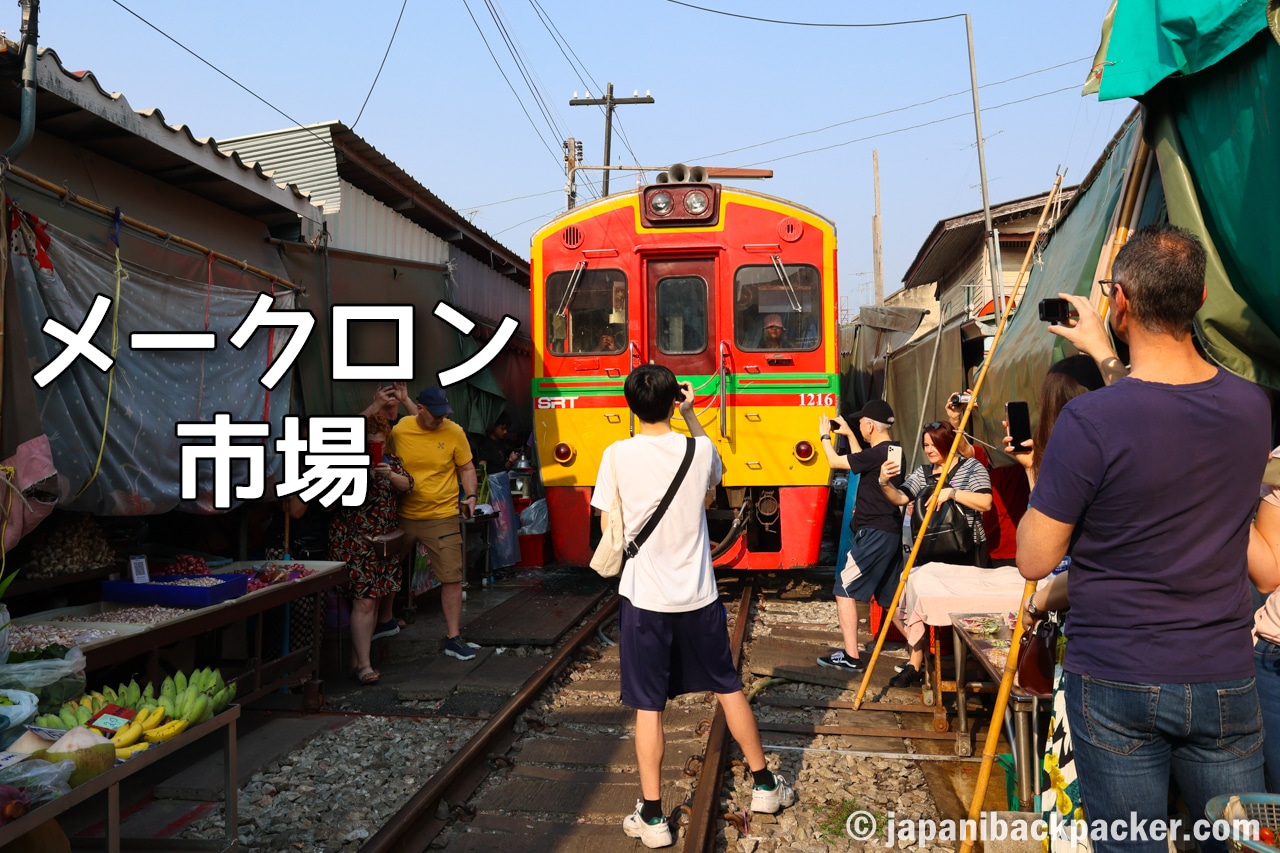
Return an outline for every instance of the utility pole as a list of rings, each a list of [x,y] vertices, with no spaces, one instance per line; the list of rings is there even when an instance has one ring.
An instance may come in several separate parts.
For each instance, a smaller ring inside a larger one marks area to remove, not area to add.
[[[576,96],[568,102],[572,106],[587,105],[604,106],[606,119],[604,142],[604,166],[610,166],[612,112],[615,106],[633,104],[653,104],[655,99],[647,93],[642,97],[638,96],[638,89],[635,96],[628,98],[613,98],[613,85],[610,81],[607,85],[606,97],[591,99],[589,91],[586,98],[579,99]],[[605,170],[603,178],[603,195],[607,196],[609,192],[609,171]]]
[[[979,102],[978,87],[971,21],[970,15],[964,14],[968,49],[976,140],[984,218],[984,227],[988,242],[988,254],[991,267],[991,278],[992,300],[997,316],[1002,315],[1004,307],[1004,293],[1002,272],[998,266],[999,251],[990,210],[983,138]]]
[[[562,144],[566,169],[567,179],[565,188],[567,199],[567,209],[572,210],[576,205],[576,173],[579,164],[582,160],[582,143],[571,137]]]
[[[873,149],[874,205],[875,211],[873,218],[873,260],[874,282],[874,305],[882,305],[884,300],[884,289],[882,261],[880,186],[878,158],[878,150]]]

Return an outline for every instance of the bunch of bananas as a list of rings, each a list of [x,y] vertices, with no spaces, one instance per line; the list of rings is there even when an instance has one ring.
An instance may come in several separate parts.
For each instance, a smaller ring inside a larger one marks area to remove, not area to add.
[[[164,741],[179,734],[189,726],[204,722],[225,708],[235,696],[235,685],[226,685],[219,670],[204,668],[187,675],[180,671],[173,677],[166,677],[157,696],[152,683],[142,687],[134,680],[115,689],[108,687],[67,703],[55,714],[44,714],[33,721],[36,726],[67,729],[86,724],[90,718],[107,706],[113,704],[139,711],[137,717],[112,738],[119,755],[122,750],[140,751],[147,745]]]

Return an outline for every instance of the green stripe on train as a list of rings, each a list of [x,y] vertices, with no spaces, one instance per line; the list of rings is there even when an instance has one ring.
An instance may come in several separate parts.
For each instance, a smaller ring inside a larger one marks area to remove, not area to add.
[[[835,374],[813,373],[791,374],[734,374],[729,377],[728,392],[737,394],[750,393],[766,394],[775,393],[837,393],[839,389],[839,377]],[[588,377],[543,377],[532,380],[532,397],[573,396],[577,397],[616,396],[623,394],[624,378]],[[720,374],[679,376],[679,380],[691,382],[697,395],[720,393]]]

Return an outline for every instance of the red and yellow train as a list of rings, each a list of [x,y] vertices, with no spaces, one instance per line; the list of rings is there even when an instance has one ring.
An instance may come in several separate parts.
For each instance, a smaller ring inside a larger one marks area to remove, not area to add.
[[[604,448],[635,431],[622,391],[625,377],[643,363],[661,363],[695,388],[697,417],[721,453],[725,469],[722,483],[707,496],[706,509],[716,565],[748,569],[782,569],[815,565],[827,503],[829,469],[817,445],[818,414],[833,411],[839,397],[834,223],[806,208],[765,194],[710,183],[701,169],[677,166],[659,176],[659,183],[600,199],[557,216],[533,235],[531,251],[534,426],[556,557],[564,563],[587,565],[600,532],[589,502]]]

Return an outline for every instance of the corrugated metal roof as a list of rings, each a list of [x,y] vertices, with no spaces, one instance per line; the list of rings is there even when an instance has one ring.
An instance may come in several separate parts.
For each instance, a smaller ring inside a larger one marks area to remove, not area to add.
[[[91,71],[69,72],[55,51],[45,47],[38,52],[36,128],[147,175],[272,226],[296,225],[299,216],[319,224],[320,215],[294,183],[281,187],[257,165],[246,163],[240,156],[222,152],[211,138],[197,138],[185,124],[169,125],[160,109],[134,110],[122,94],[105,91]],[[17,80],[21,75],[21,57],[17,43],[0,38],[0,79]],[[20,115],[20,87],[12,86],[0,93],[0,112],[16,120]]]
[[[326,213],[336,213],[341,207],[340,178],[493,269],[527,286],[529,279],[529,265],[520,255],[477,227],[362,138],[339,121],[330,121],[294,128],[220,140],[220,145],[258,159],[278,176],[307,187],[314,199],[323,202]],[[312,133],[329,139],[331,148],[326,152]]]
[[[903,277],[904,289],[935,283],[959,262],[982,241],[985,228],[985,218],[982,209],[940,221],[936,224]],[[992,208],[991,213],[994,227],[1023,217],[1028,214],[1042,209],[1048,194],[1042,193],[1036,195],[1007,202]],[[1077,186],[1063,188],[1059,194],[1064,205],[1076,194]]]

